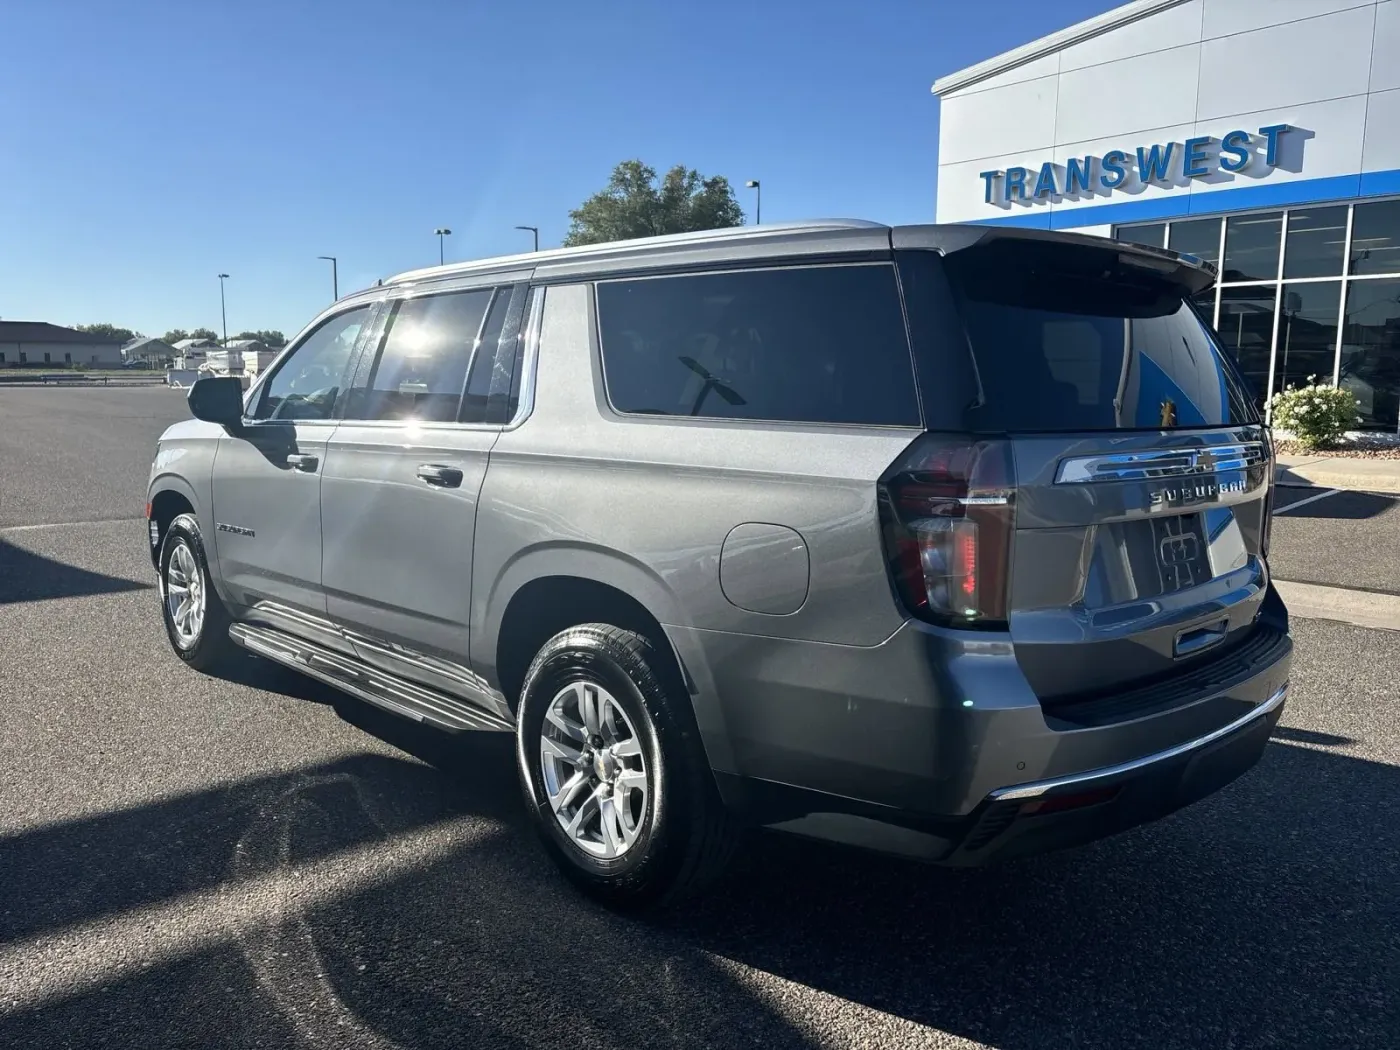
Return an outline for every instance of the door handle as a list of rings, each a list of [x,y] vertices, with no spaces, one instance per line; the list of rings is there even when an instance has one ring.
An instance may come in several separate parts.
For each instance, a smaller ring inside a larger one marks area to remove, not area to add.
[[[291,466],[300,471],[307,472],[314,472],[319,462],[318,457],[311,455],[294,453],[286,455],[286,462]]]
[[[421,464],[417,469],[417,477],[431,486],[449,488],[455,488],[461,486],[464,476],[462,470],[454,467],[431,464]]]

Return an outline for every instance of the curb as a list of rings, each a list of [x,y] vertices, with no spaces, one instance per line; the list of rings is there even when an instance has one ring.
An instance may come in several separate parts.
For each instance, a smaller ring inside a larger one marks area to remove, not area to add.
[[[1400,461],[1390,461],[1396,463],[1395,471],[1383,473],[1352,473],[1323,464],[1288,467],[1278,466],[1275,470],[1275,480],[1278,485],[1361,491],[1379,493],[1400,493]]]
[[[1359,591],[1328,586],[1281,580],[1274,580],[1274,584],[1287,606],[1291,615],[1307,618],[1326,619],[1361,627],[1400,631],[1400,595]]]

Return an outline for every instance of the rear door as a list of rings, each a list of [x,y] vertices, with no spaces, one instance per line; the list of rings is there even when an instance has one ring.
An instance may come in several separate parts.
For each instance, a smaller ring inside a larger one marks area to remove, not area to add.
[[[1044,703],[1072,702],[1179,671],[1242,644],[1252,631],[1269,582],[1264,556],[1272,462],[1267,437],[1238,375],[1189,301],[1214,275],[1165,255],[1077,238],[994,237],[947,255],[944,266],[976,372],[976,394],[962,421],[972,433],[1001,435],[1009,444],[1016,478],[1007,619],[1020,666]]]
[[[525,294],[523,285],[505,284],[412,296],[388,305],[389,316],[376,345],[366,352],[340,422],[328,444],[322,482],[323,580],[329,617],[345,632],[361,659],[392,674],[481,703],[479,681],[468,668],[469,618],[476,509],[491,450],[499,434],[511,376],[501,368],[497,351],[513,356]]]

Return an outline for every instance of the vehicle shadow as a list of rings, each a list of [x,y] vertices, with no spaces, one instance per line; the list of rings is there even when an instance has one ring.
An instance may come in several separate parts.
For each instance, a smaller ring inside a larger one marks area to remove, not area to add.
[[[95,572],[52,559],[17,546],[0,537],[0,604],[7,604],[152,589],[153,584]]]
[[[686,910],[645,921],[615,916],[580,899],[554,872],[529,834],[514,783],[510,736],[439,734],[362,707],[355,722],[414,759],[368,755],[122,813],[0,839],[0,881],[7,889],[0,943],[11,944],[211,887],[257,886],[267,915],[237,922],[236,933],[90,987],[18,1003],[0,1023],[0,1044],[181,1046],[461,1047],[929,1045],[940,1031],[1002,1048],[1388,1046],[1400,1027],[1400,896],[1394,892],[1400,833],[1387,815],[1397,796],[1397,769],[1319,749],[1275,742],[1258,768],[1221,794],[1160,823],[1090,847],[982,872],[946,872],[770,835],[756,835],[722,886]],[[439,831],[460,840],[415,866],[342,895],[304,896],[298,864],[351,862],[357,848]]]
[[[1304,500],[1327,490],[1289,490],[1290,503],[1278,505],[1274,513],[1280,517],[1343,520],[1367,520],[1397,510],[1400,506],[1400,500],[1393,496],[1357,491],[1345,491],[1290,509]],[[1298,499],[1290,499],[1294,492],[1298,493]]]

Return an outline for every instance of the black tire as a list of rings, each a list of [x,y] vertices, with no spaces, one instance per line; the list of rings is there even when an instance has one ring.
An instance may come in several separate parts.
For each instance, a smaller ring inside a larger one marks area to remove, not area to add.
[[[228,635],[231,618],[213,586],[204,545],[197,519],[193,514],[186,513],[177,516],[168,527],[162,542],[159,564],[162,619],[173,650],[181,660],[200,671],[211,672],[226,667],[242,655]],[[204,609],[202,625],[192,641],[177,628],[169,598],[172,560],[182,547],[191,554],[200,579]]]
[[[619,910],[638,910],[672,905],[703,890],[724,868],[736,845],[736,829],[721,801],[698,734],[690,702],[669,653],[661,654],[647,637],[609,625],[596,623],[576,626],[553,637],[534,658],[522,685],[517,734],[517,762],[527,806],[547,851],[569,879],[594,899]],[[596,683],[608,691],[635,728],[647,772],[648,798],[635,840],[622,856],[612,859],[596,858],[570,838],[554,814],[545,786],[540,751],[545,715],[554,698],[570,683]]]

